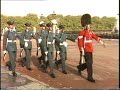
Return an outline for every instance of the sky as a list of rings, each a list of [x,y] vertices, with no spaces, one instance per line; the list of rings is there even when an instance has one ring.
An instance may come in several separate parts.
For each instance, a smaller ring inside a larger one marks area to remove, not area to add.
[[[82,15],[86,13],[92,14],[90,15],[93,16],[97,16],[101,17],[106,16],[110,17],[119,16],[116,14],[119,14],[119,0],[1,0],[1,14],[9,16],[25,16],[29,13],[33,13],[38,15],[39,17],[42,13],[45,17],[46,16],[53,13],[54,10],[56,14],[69,15]]]

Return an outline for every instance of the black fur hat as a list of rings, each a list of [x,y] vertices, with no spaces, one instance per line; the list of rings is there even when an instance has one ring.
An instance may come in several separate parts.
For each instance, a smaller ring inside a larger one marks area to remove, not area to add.
[[[13,25],[15,23],[14,20],[11,20],[6,23],[9,25]]]
[[[87,14],[84,14],[81,18],[81,23],[82,27],[83,27],[88,24],[91,24],[91,15]]]

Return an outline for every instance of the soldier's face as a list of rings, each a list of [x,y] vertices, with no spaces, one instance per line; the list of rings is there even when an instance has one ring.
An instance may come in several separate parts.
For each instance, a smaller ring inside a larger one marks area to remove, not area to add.
[[[88,29],[90,29],[90,24],[87,24],[85,28]]]
[[[14,25],[9,25],[9,28],[12,29],[14,28]]]
[[[25,27],[29,30],[30,30],[31,27]]]
[[[45,30],[45,27],[42,27],[43,30]]]

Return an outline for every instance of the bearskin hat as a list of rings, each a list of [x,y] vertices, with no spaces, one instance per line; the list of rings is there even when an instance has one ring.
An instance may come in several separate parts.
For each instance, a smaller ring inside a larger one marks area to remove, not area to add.
[[[88,24],[91,24],[91,15],[87,14],[84,14],[81,18],[81,23],[82,27],[83,27]]]

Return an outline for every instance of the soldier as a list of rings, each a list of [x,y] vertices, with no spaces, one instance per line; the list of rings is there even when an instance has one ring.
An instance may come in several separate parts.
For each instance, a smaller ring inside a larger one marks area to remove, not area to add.
[[[39,61],[40,65],[41,63],[41,67],[45,73],[46,71],[47,66],[46,68],[45,56],[46,57],[48,53],[47,48],[47,38],[48,32],[45,27],[46,27],[46,24],[45,23],[41,23],[40,26],[42,30],[41,30],[37,33],[38,45],[38,49],[40,46],[41,52],[41,57],[37,59],[39,59]]]
[[[54,49],[53,45],[55,41],[54,39],[54,35],[52,27],[52,24],[51,23],[47,23],[46,25],[46,29],[48,29],[47,43],[47,47],[48,55],[47,53],[48,60],[48,64],[46,65],[49,65],[50,71],[50,76],[53,78],[55,78],[54,69],[53,57],[53,53]]]
[[[60,56],[59,43],[55,38],[55,47],[56,53],[55,60],[56,68],[59,69],[59,64],[61,64]],[[61,33],[59,29],[59,27],[56,31],[56,35],[59,39],[60,37],[61,34],[59,33]]]
[[[32,37],[35,38],[35,36],[33,32],[33,31],[30,30],[31,26],[31,23],[25,23],[26,30],[22,32],[22,34],[24,41],[24,49],[26,57],[25,58],[22,63],[23,65],[21,66],[26,66],[27,69],[31,71],[32,69],[30,65],[31,61],[31,55],[32,43],[32,39],[31,41]]]
[[[84,14],[81,18],[81,22],[83,29],[83,30],[79,32],[78,42],[78,46],[80,51],[81,56],[80,59],[83,55],[84,56],[86,64],[87,70],[88,75],[87,80],[91,82],[95,82],[95,80],[93,78],[93,70],[92,66],[93,62],[93,55],[92,54],[93,52],[92,39],[94,39],[100,43],[104,46],[105,46],[105,44],[100,37],[97,37],[93,31],[92,31],[90,27],[91,23],[91,16],[88,14]],[[77,68],[80,69],[79,71],[81,72],[81,68]]]
[[[37,46],[37,55],[38,57],[38,52],[40,49],[40,45],[42,40],[41,37],[42,31],[45,30],[46,25],[42,20],[39,24],[39,29],[36,34],[36,36],[37,40],[36,38]],[[38,58],[40,65],[42,61],[41,62],[41,57]]]
[[[62,64],[62,73],[67,74],[66,69],[65,62],[67,58],[67,45],[66,40],[67,36],[64,32],[64,25],[60,25],[59,27],[61,34],[60,32],[60,36],[58,35],[55,36],[56,41],[59,43],[60,57],[60,61],[59,59],[56,63],[57,67],[59,64]]]
[[[7,50],[8,52],[10,61],[8,62],[9,64],[9,69],[13,71],[12,72],[13,76],[17,76],[16,69],[15,71],[16,65],[15,63],[16,59],[16,55],[17,51],[16,40],[17,36],[20,40],[20,37],[17,33],[15,29],[14,31],[14,26],[15,28],[14,23],[16,23],[12,20],[11,20],[7,22],[8,26],[9,26],[8,31],[6,31],[3,37],[3,52],[5,55]]]

